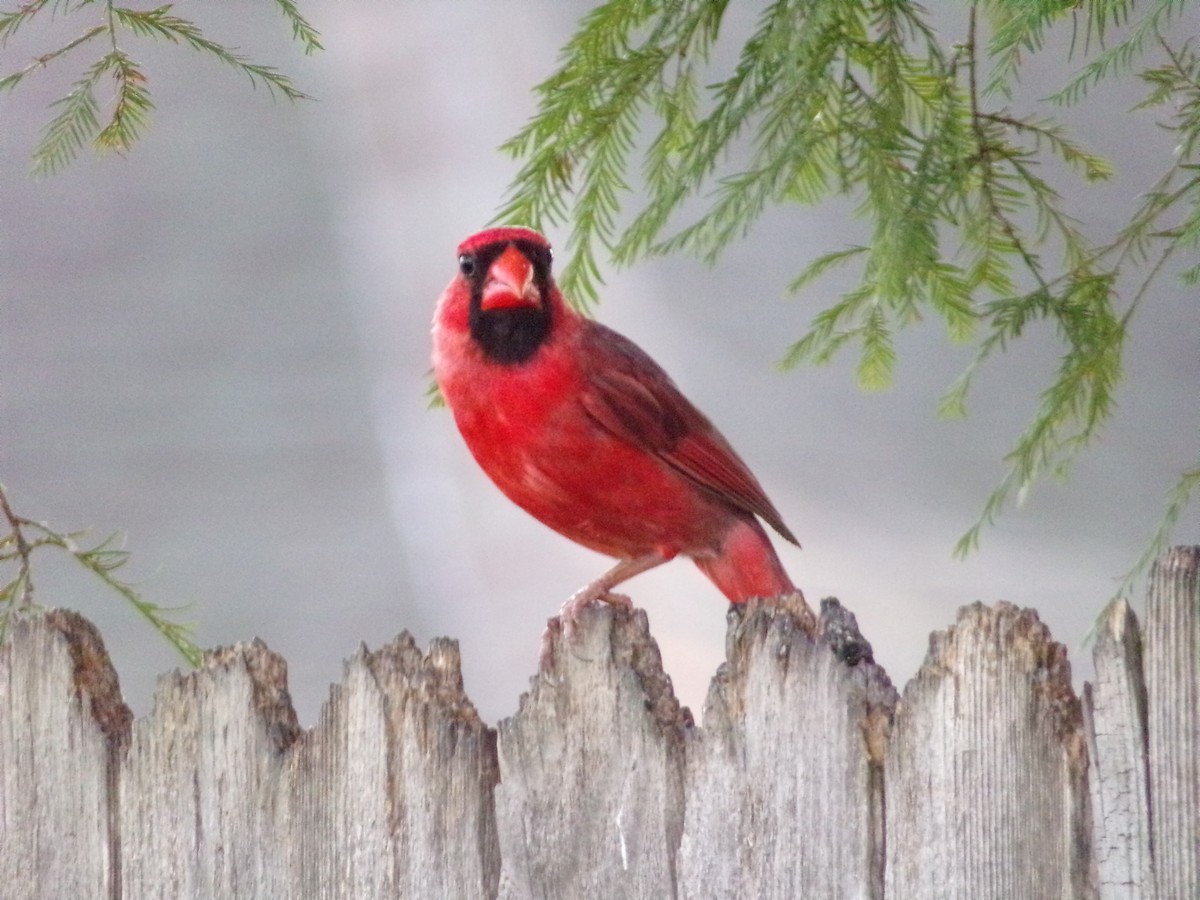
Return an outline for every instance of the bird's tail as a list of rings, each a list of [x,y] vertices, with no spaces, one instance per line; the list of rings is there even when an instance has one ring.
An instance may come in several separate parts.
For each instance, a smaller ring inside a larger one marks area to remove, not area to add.
[[[695,563],[732,603],[741,604],[753,597],[773,597],[794,593],[796,589],[783,567],[765,531],[755,518],[742,519],[726,534],[719,552],[712,556],[694,557]]]

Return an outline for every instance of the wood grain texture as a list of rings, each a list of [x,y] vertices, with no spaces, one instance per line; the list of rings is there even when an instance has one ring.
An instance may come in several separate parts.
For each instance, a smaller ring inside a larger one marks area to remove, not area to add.
[[[709,690],[702,728],[689,734],[686,794],[686,822],[680,854],[680,898],[751,897],[763,900],[804,897],[873,898],[882,897],[882,760],[869,751],[882,745],[876,732],[885,731],[896,698],[885,675],[869,662],[850,668],[826,644],[812,639],[809,611],[753,602],[730,613],[726,659]]]
[[[207,653],[204,668],[185,676],[176,673],[160,678],[150,715],[135,722],[130,745],[120,768],[119,812],[122,880],[125,896],[188,900],[262,896],[263,887],[273,883],[278,847],[274,831],[276,792],[286,751],[298,733],[286,692],[286,664],[259,641]]]
[[[584,611],[578,628],[568,637],[557,618],[549,624],[550,661],[534,679],[516,714],[497,726],[501,782],[495,794],[502,860],[501,898],[548,900],[564,898],[670,898],[676,895],[675,857],[683,826],[684,735],[691,727],[690,714],[676,701],[643,612],[598,605]]]
[[[923,666],[904,691],[887,756],[887,895],[890,900],[987,900],[1089,898],[1096,896],[1094,864],[1090,854],[1090,806],[1086,783],[1088,761],[1079,706],[1072,690],[1065,648],[1054,642],[1034,612],[1002,603],[990,609],[978,603],[961,610],[956,626],[934,634]]]
[[[281,838],[289,857],[275,896],[338,898],[432,897],[494,897],[501,867],[491,795],[498,778],[494,731],[485,726],[464,692],[457,642],[439,638],[424,655],[410,636],[405,634],[375,653],[360,650],[347,664],[341,684],[335,686],[316,726],[299,741],[289,757],[281,792]]]
[[[1174,548],[1155,561],[1151,574],[1147,601],[1145,653],[1150,785],[1154,856],[1158,896],[1163,900],[1200,897],[1200,547]]]
[[[1083,705],[1092,764],[1089,780],[1094,817],[1094,852],[1097,864],[1101,900],[1149,900],[1155,896],[1152,864],[1145,681],[1143,672],[1141,635],[1136,617],[1125,600],[1114,601],[1104,613],[1093,651],[1097,682],[1084,686]]]
[[[15,616],[0,648],[0,900],[79,898],[498,898],[862,898],[896,900],[1191,900],[1200,894],[1200,548],[1179,548],[1161,558],[1152,573],[1144,636],[1126,604],[1109,607],[1095,649],[1097,676],[1080,705],[1072,691],[1066,655],[1033,612],[1008,605],[965,607],[953,628],[932,635],[925,664],[898,700],[850,612],[828,599],[816,623],[805,606],[750,604],[730,612],[726,660],[713,680],[700,729],[676,700],[643,613],[604,606],[586,610],[571,637],[552,619],[546,661],[514,715],[494,730],[483,723],[463,691],[457,644],[439,638],[423,653],[409,636],[352,657],[312,730],[299,729],[288,694],[285,662],[257,641],[211,652],[198,672],[163,677],[150,715],[132,722],[96,629],[77,615],[55,611]]]
[[[115,863],[112,809],[117,757],[128,738],[130,713],[121,699],[116,677],[95,627],[73,612],[54,611],[13,618],[0,652],[0,898],[15,900],[60,900],[64,898],[108,898],[121,890]]]

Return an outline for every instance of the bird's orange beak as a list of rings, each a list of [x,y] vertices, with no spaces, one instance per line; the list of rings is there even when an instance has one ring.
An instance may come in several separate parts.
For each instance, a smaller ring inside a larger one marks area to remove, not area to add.
[[[485,310],[526,307],[539,307],[541,302],[540,293],[533,281],[533,266],[526,256],[510,243],[491,265],[483,290],[481,308]]]

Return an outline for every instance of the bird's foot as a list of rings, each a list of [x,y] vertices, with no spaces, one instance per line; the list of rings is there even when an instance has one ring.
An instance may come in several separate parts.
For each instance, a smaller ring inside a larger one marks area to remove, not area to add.
[[[604,602],[622,609],[632,609],[632,602],[628,596],[614,593],[612,589],[630,578],[663,563],[674,556],[674,552],[660,552],[656,551],[632,558],[619,560],[610,570],[572,595],[561,607],[559,617],[563,633],[568,642],[574,639],[579,617],[583,609],[597,602]],[[541,667],[544,672],[553,658],[552,647],[552,628],[549,624],[543,635],[540,657]]]
[[[588,585],[575,593],[561,606],[559,614],[563,627],[565,637],[569,640],[574,640],[580,614],[588,607],[601,602],[607,603],[615,607],[632,610],[632,602],[629,596],[612,592],[602,579]]]
[[[569,623],[573,626],[582,610],[595,603],[604,602],[617,607],[628,609],[632,607],[632,601],[628,596],[610,591],[603,582],[597,581],[579,590],[564,602],[560,609],[559,615],[563,618],[565,624]]]
[[[565,601],[558,612],[564,639],[568,642],[575,642],[581,612],[590,606],[603,602],[618,608],[629,610],[634,606],[629,596],[609,590],[601,579],[581,589]],[[553,630],[549,622],[542,635],[539,659],[540,667],[543,671],[547,670],[553,658]]]

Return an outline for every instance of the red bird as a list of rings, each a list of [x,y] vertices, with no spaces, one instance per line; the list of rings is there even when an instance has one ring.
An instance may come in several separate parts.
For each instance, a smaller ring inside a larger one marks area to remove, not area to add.
[[[731,602],[798,593],[782,566],[758,517],[792,543],[798,543],[750,471],[728,442],[644,351],[616,332],[575,312],[564,300],[551,275],[551,248],[544,236],[525,228],[494,228],[465,239],[458,247],[458,273],[440,297],[432,326],[435,379],[475,460],[508,498],[548,526],[580,544],[618,559],[618,563],[567,601],[562,610],[569,625],[584,605],[600,600],[628,604],[628,599],[609,593],[619,583],[682,554],[691,558]]]

